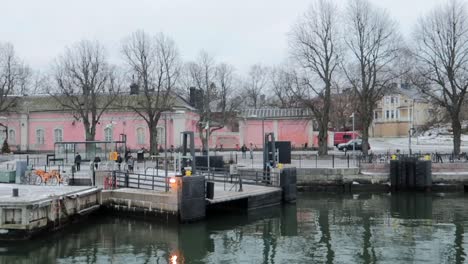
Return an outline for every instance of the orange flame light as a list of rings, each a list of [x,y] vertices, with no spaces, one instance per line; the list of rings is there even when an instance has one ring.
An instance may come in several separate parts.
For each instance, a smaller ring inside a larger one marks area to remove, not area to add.
[[[170,178],[169,181],[169,183],[174,184],[176,183],[176,179],[174,178]]]
[[[170,259],[171,263],[172,264],[177,264],[177,259],[178,259],[177,255],[173,255],[173,257],[172,255]]]

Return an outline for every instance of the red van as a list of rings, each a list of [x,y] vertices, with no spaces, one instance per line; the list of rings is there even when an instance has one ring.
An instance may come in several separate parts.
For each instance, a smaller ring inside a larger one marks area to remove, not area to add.
[[[354,131],[346,131],[344,132],[334,132],[334,146],[336,147],[339,145],[337,144],[346,143],[352,139],[356,139],[360,137],[360,135],[358,132]]]

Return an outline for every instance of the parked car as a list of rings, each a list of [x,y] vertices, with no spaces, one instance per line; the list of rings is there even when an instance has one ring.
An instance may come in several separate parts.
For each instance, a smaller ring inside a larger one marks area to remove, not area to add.
[[[362,150],[362,139],[356,139],[349,141],[350,142],[340,144],[337,146],[338,150],[342,151],[353,150],[353,143],[354,145],[354,149],[357,150]],[[370,143],[369,145],[369,151],[371,148]]]
[[[340,144],[346,143],[350,141],[351,140],[359,138],[360,136],[358,132],[348,131],[343,132],[341,131],[336,131],[338,132],[334,132],[334,143],[333,143],[336,147]]]

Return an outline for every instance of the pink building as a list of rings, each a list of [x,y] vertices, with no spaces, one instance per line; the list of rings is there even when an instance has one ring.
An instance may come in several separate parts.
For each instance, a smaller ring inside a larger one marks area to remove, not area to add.
[[[8,126],[8,139],[11,149],[19,151],[53,151],[55,142],[78,141],[85,141],[85,135],[83,124],[68,111],[64,111],[50,96],[26,96],[20,98],[17,109],[13,112],[2,114],[0,122]],[[225,149],[233,149],[244,144],[248,145],[251,143],[259,148],[262,148],[262,131],[266,133],[273,132],[277,141],[291,141],[292,147],[301,148],[307,143],[309,147],[313,145],[315,134],[312,121],[308,112],[301,109],[248,109],[239,113],[237,118],[224,128],[213,133],[210,139],[210,147],[221,146]],[[149,148],[149,132],[145,121],[135,113],[119,109],[109,109],[101,118],[96,131],[96,141],[107,141],[118,140],[120,134],[125,134],[127,138],[127,147],[134,149]],[[161,118],[158,127],[158,143],[164,146],[165,140],[165,132],[167,128],[167,146],[180,146],[180,132],[185,131],[195,131],[195,142],[197,146],[201,145],[197,130],[198,115],[193,107],[179,97],[174,106],[175,111],[169,112]],[[5,137],[4,131],[0,136],[1,143]]]

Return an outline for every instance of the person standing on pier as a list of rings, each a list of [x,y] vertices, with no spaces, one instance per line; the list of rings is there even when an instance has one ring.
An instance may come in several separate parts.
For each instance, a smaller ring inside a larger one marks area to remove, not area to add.
[[[253,143],[250,143],[249,151],[250,153],[250,159],[254,160],[253,159],[253,150],[254,148]]]
[[[77,152],[75,158],[74,162],[76,167],[76,171],[80,171],[80,164],[82,160],[81,155],[78,153]]]
[[[132,156],[129,156],[128,159],[127,163],[128,165],[128,170],[131,172],[133,172],[134,168],[133,170],[134,166],[134,160]]]
[[[246,154],[247,148],[245,144],[241,147],[242,157],[244,160],[246,158]]]
[[[123,160],[121,156],[120,157],[120,152],[117,156],[117,157],[116,161],[118,165],[118,169],[120,172],[121,166],[121,164]]]
[[[97,170],[99,166],[99,164],[101,161],[100,157],[98,156],[96,156],[94,160],[95,171],[96,170]]]

